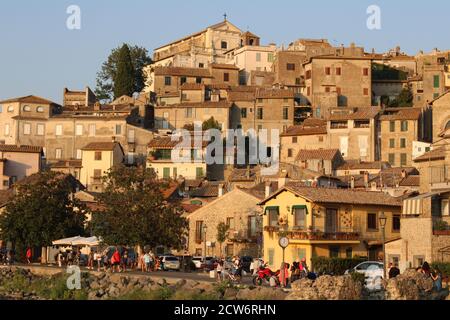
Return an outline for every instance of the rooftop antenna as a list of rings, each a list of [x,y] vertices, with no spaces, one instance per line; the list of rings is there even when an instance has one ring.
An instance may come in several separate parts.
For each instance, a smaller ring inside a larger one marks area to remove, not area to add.
[[[227,17],[228,17],[227,13],[224,13],[223,17],[224,15],[224,21],[227,21]]]

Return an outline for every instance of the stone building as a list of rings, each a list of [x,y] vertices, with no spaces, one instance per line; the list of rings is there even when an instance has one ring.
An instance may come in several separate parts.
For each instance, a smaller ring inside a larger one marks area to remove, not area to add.
[[[393,167],[404,167],[413,166],[412,157],[415,141],[430,141],[431,137],[430,131],[430,127],[426,125],[427,114],[432,110],[419,108],[389,108],[384,110],[380,118],[380,134],[381,160],[389,162]]]
[[[434,142],[440,139],[440,135],[450,129],[450,94],[447,92],[441,96],[436,99],[430,103],[432,106],[431,110],[432,114],[432,136]]]
[[[297,155],[295,159],[295,164],[302,168],[311,170],[325,175],[335,175],[336,171],[344,162],[344,160],[339,150],[337,149],[316,149],[314,150],[300,150]]]
[[[319,149],[323,149],[328,148],[328,139],[326,121],[318,120],[317,123],[310,121],[311,117],[301,125],[289,127],[286,132],[282,133],[280,136],[280,161],[283,163],[293,163],[300,150]]]
[[[329,109],[338,107],[368,107],[372,105],[372,72],[371,58],[354,56],[333,56],[319,56],[313,57],[303,64],[305,75],[305,86],[303,93],[313,107],[315,117],[323,118],[329,116]]]
[[[262,227],[261,220],[261,209],[257,204],[265,197],[266,192],[270,192],[270,186],[263,183],[255,187],[248,189],[237,187],[233,190],[225,194],[221,195],[215,200],[209,203],[187,216],[189,223],[189,250],[190,254],[200,256],[221,256],[230,257],[236,255],[258,257],[260,256]],[[222,245],[217,240],[217,227],[220,223],[225,223],[230,227],[225,241]]]

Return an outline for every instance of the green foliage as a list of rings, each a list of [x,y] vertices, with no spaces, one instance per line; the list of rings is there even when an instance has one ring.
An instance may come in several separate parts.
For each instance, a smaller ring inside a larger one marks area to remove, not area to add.
[[[345,271],[353,268],[359,264],[367,260],[368,259],[358,257],[352,258],[337,258],[317,257],[313,257],[312,262],[315,272],[321,274],[326,273],[324,274],[343,275]]]
[[[97,85],[95,93],[96,93],[98,99],[102,101],[111,101],[113,98],[115,86],[115,80],[117,76],[119,61],[120,61],[119,54],[123,46],[122,47],[118,47],[112,50],[106,62],[103,63],[101,70],[97,75]],[[133,87],[132,93],[136,92],[140,92],[145,88],[146,76],[143,71],[144,67],[152,63],[152,61],[148,54],[148,50],[143,47],[128,45],[134,74],[132,81]]]
[[[133,67],[130,50],[128,46],[124,44],[119,51],[118,58],[117,68],[117,72],[114,79],[114,87],[113,89],[114,93],[114,97],[117,98],[123,95],[132,96],[135,91],[134,79],[135,75],[134,67]]]
[[[437,231],[444,231],[449,230],[449,226],[447,222],[443,220],[436,220],[434,223],[434,230]]]
[[[79,201],[72,198],[73,187],[71,181],[70,176],[64,176],[58,173],[50,172],[43,172],[33,176],[33,182],[25,184],[18,184],[16,194],[13,199],[6,207],[4,214],[0,215],[0,237],[15,244],[19,255],[28,247],[50,246],[54,240],[84,234],[84,224],[86,211],[86,207]]]
[[[226,223],[220,222],[217,226],[217,236],[216,238],[220,245],[220,251],[222,251],[222,245],[228,238],[228,232],[230,228]]]
[[[408,75],[407,72],[393,68],[387,65],[374,63],[372,65],[372,80],[407,80]]]
[[[20,291],[29,294],[34,293],[39,297],[49,300],[87,300],[88,296],[86,286],[80,290],[69,290],[67,287],[67,281],[68,275],[61,273],[49,278],[45,277],[40,277],[34,276],[32,281],[25,273],[24,270],[17,270],[14,274],[12,278],[4,279],[0,286],[0,292]]]
[[[366,281],[365,278],[365,274],[360,273],[356,272],[351,272],[350,274],[353,281],[358,282],[360,282],[362,286],[364,286]]]
[[[439,269],[443,276],[450,277],[450,263],[435,262],[437,263],[432,263],[431,267],[435,269]]]
[[[99,195],[97,199],[104,210],[93,213],[92,226],[95,234],[103,238],[104,242],[110,245],[145,246],[155,247],[162,244],[168,247],[178,249],[182,247],[182,240],[186,232],[188,224],[186,219],[182,216],[183,212],[181,206],[165,201],[162,191],[169,186],[165,183],[158,180],[152,169],[129,167],[121,165],[112,168],[104,179],[106,187],[105,192]]]
[[[410,87],[407,87],[402,89],[402,90],[397,98],[391,101],[388,98],[388,101],[387,106],[392,107],[412,107],[413,105],[413,94]]]
[[[219,122],[214,119],[214,117],[211,117],[211,118],[203,122],[202,126],[202,130],[205,131],[212,129],[222,130],[222,128],[219,123]]]

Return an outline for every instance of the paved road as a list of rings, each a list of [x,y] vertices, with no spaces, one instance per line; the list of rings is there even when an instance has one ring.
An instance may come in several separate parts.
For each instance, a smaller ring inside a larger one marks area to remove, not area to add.
[[[217,281],[216,279],[212,279],[209,277],[209,273],[201,272],[195,272],[187,273],[183,272],[167,271],[160,271],[148,273],[144,273],[139,271],[128,271],[120,274],[125,275],[144,277],[146,276],[148,277],[160,279],[164,278],[168,280],[179,280],[181,279],[212,283]],[[61,270],[62,272],[65,268],[60,268],[54,265],[47,265],[33,264],[29,265],[25,264],[14,264],[15,267],[20,267],[26,269],[40,269],[52,271]],[[252,284],[252,279],[249,275],[243,278],[241,283],[248,285]],[[90,272],[94,274],[98,274],[97,270],[91,271],[84,267],[80,267],[83,272]]]

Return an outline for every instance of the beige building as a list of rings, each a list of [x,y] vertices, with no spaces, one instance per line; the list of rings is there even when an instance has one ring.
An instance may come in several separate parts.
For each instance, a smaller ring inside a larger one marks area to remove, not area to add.
[[[336,170],[345,162],[339,150],[337,149],[316,149],[314,150],[300,150],[297,155],[295,159],[295,164],[301,168],[310,170],[326,175],[331,176],[336,175]]]
[[[82,166],[79,181],[85,186],[88,191],[97,192],[103,192],[103,178],[112,167],[123,164],[125,159],[124,152],[119,142],[93,142],[82,148]]]
[[[42,148],[37,146],[26,146],[6,145],[0,145],[0,190],[8,190],[12,185],[28,176],[39,172],[42,168]]]
[[[432,108],[432,137],[434,142],[440,141],[440,135],[450,129],[450,95],[448,92],[431,102]]]
[[[430,128],[424,125],[425,117],[425,113],[429,111],[418,108],[403,108],[393,109],[385,109],[380,117],[380,134],[381,160],[389,163],[394,167],[408,167],[413,165],[412,158],[414,143],[416,141],[426,141],[431,136],[429,133]]]
[[[318,120],[319,122],[311,121],[310,118],[301,125],[289,127],[286,132],[282,133],[280,136],[280,161],[283,163],[293,163],[300,150],[323,149],[328,148],[328,138],[326,121]]]
[[[357,160],[369,162],[378,160],[379,154],[379,150],[377,144],[377,132],[378,116],[380,109],[376,107],[366,107],[368,108],[342,109],[332,113],[327,119],[327,127],[329,148],[336,148],[340,150],[345,160]]]
[[[187,125],[191,125],[197,122],[204,122],[212,117],[221,124],[222,131],[230,128],[231,107],[232,107],[231,103],[224,101],[212,102],[214,101],[208,101],[204,102],[197,102],[191,103],[187,102],[168,106],[155,106],[155,129],[160,130],[170,130],[182,129]]]
[[[303,65],[305,74],[305,86],[303,93],[313,107],[315,116],[320,118],[329,116],[329,109],[337,107],[368,107],[372,105],[372,79],[371,58],[352,56],[318,56],[312,58]]]

